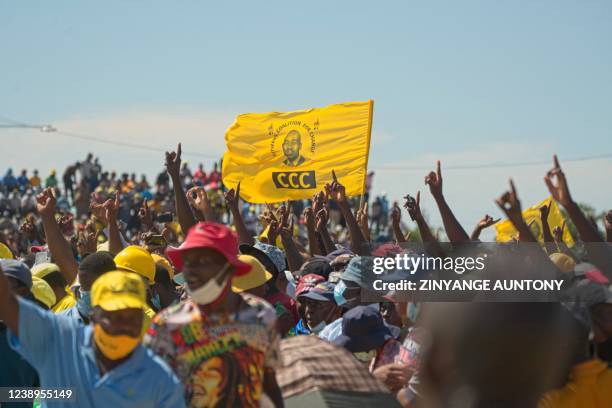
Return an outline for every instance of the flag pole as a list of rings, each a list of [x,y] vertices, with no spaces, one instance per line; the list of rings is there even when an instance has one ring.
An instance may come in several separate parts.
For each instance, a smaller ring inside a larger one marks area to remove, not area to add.
[[[370,99],[369,102],[369,117],[367,135],[367,150],[363,182],[362,192],[361,194],[359,208],[362,208],[365,198],[366,187],[366,183],[368,171],[368,165],[370,149],[371,136],[373,117],[373,112],[374,100]]]

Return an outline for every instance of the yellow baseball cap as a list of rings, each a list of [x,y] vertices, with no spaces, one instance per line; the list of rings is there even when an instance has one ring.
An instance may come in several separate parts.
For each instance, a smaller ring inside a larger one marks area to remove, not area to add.
[[[155,283],[155,262],[150,253],[145,248],[138,246],[132,245],[125,248],[115,256],[114,260],[118,269],[136,273],[141,276],[147,279],[150,284]]]
[[[131,272],[119,271],[113,271],[102,274],[95,282],[92,287],[91,298],[92,306],[98,306],[106,311],[115,311],[131,308],[146,309],[146,293],[145,284],[142,278],[137,274]]]
[[[168,260],[164,257],[160,255],[156,254],[151,255],[157,265],[159,265],[165,268],[168,272],[169,276],[171,280],[173,279],[175,275],[175,271],[174,269]]]
[[[31,268],[31,272],[33,277],[43,278],[51,273],[56,272],[60,272],[59,266],[53,263],[41,263],[36,265],[35,265]]]
[[[32,286],[31,291],[35,298],[50,308],[55,304],[57,300],[54,292],[48,283],[42,279],[36,276],[32,276]]]
[[[14,259],[14,257],[8,246],[3,243],[0,243],[0,259]]]
[[[556,266],[561,272],[566,273],[572,272],[576,264],[574,260],[569,256],[565,254],[561,253],[554,253],[549,256],[550,259]]]
[[[273,275],[265,269],[263,265],[254,257],[249,255],[239,255],[237,260],[251,266],[251,269],[245,274],[239,276],[235,276],[232,281],[232,292],[238,293],[261,286],[271,279]]]

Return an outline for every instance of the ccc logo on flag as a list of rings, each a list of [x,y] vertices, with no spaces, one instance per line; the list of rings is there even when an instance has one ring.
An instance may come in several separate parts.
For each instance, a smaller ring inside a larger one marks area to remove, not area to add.
[[[315,171],[291,171],[287,172],[272,172],[272,178],[276,188],[283,189],[311,189],[316,187]]]

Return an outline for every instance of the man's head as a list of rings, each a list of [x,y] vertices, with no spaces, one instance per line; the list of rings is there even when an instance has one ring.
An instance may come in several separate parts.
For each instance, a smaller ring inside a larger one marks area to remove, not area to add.
[[[301,146],[301,136],[299,132],[295,130],[291,130],[286,135],[282,145],[283,151],[286,158],[292,161],[297,159],[299,157]]]
[[[340,310],[334,300],[334,284],[324,281],[318,283],[304,292],[302,292],[298,298],[300,305],[303,309],[303,318],[308,327],[312,330],[318,331],[328,324],[337,319],[340,315]]]
[[[31,271],[33,276],[36,276],[44,280],[55,290],[62,290],[66,287],[67,283],[65,279],[61,273],[59,268],[57,264],[51,263],[41,263],[33,266]]]
[[[246,274],[239,277],[235,277],[232,281],[232,290],[236,293],[246,292],[264,298],[267,293],[267,288],[266,283],[271,280],[273,276],[254,256],[248,255],[239,255],[237,259],[251,266],[250,271]]]
[[[190,229],[184,242],[179,248],[167,248],[166,253],[177,271],[182,271],[187,290],[193,300],[202,305],[213,303],[223,297],[228,287],[231,276],[241,276],[249,272],[251,267],[237,258],[238,248],[236,237],[232,231],[224,225],[214,223],[200,222]]]
[[[32,286],[32,276],[29,268],[22,262],[11,259],[0,259],[0,266],[8,280],[12,290],[17,295],[26,298],[32,298],[31,290]]]
[[[78,268],[78,274],[80,286],[82,291],[90,291],[96,279],[97,279],[103,274],[117,269],[116,265],[110,252],[102,251],[101,251],[87,255],[81,262]]]
[[[144,282],[141,277],[134,273],[121,271],[113,271],[104,274],[94,282],[92,289],[92,300],[93,312],[91,318],[94,328],[93,339],[98,350],[106,359],[115,360],[122,359],[129,355],[138,345],[140,341],[144,319],[144,310],[146,306],[146,290]]]

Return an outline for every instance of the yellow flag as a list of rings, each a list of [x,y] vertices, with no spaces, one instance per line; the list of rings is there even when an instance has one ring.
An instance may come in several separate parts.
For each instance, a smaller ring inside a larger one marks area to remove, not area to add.
[[[334,170],[339,180],[345,186],[348,197],[364,193],[372,121],[373,101],[364,102],[352,102],[311,109],[289,112],[252,113],[239,115],[234,123],[226,132],[227,150],[223,156],[222,177],[225,187],[235,188],[240,181],[240,196],[247,201],[254,203],[270,203],[311,198],[314,193],[323,189],[324,184],[332,182],[331,170]]]
[[[543,234],[539,208],[545,205],[550,205],[548,220],[549,227],[552,235],[553,229],[558,226],[561,227],[564,221],[564,218],[556,202],[550,197],[545,200],[523,211],[523,217],[526,223],[529,225],[532,232],[539,242],[543,242]],[[496,235],[496,241],[501,242],[508,242],[518,237],[518,232],[508,219],[496,224],[497,237]],[[574,242],[567,226],[563,233],[563,240],[566,245],[573,246]]]

